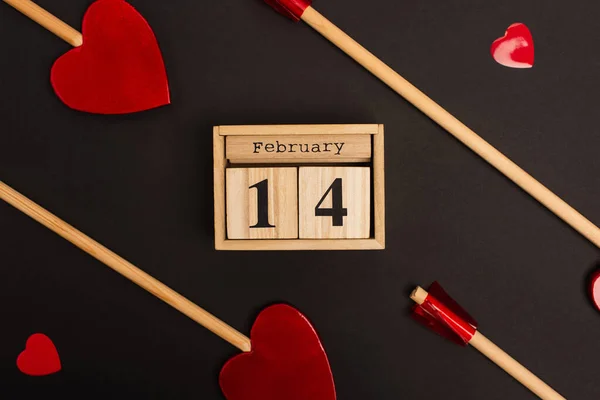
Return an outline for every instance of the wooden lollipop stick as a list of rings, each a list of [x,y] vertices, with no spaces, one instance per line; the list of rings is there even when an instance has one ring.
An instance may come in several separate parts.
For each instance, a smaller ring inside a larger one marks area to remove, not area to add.
[[[518,362],[479,332],[476,332],[469,344],[475,348],[505,371],[542,399],[547,400],[565,400],[565,398],[540,379]]]
[[[510,375],[534,393],[543,400],[566,400],[566,399],[505,352],[479,332],[476,331],[469,344],[478,350]],[[420,305],[424,303],[429,293],[420,287],[417,287],[411,295],[411,299]]]
[[[82,45],[83,41],[81,33],[76,30],[65,23],[36,4],[29,0],[3,0],[7,3],[25,15],[64,40],[73,46],[78,47]]]
[[[248,352],[252,349],[250,339],[162,283],[92,239],[22,195],[0,181],[0,198],[48,228],[117,272],[189,317],[242,351]]]
[[[573,208],[496,149],[443,108],[406,80],[324,17],[309,5],[300,18],[308,24],[407,100],[505,175],[532,196],[600,248],[600,229]]]

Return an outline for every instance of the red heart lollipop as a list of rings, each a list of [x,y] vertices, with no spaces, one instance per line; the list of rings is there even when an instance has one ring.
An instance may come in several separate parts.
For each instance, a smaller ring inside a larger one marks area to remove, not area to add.
[[[499,64],[513,68],[531,68],[534,63],[534,47],[532,35],[526,25],[519,23],[513,23],[506,31],[505,36],[494,41],[491,47],[491,53],[493,57]]]
[[[61,362],[56,348],[51,340],[44,334],[38,333],[29,337],[27,341],[25,350],[21,352],[17,359],[17,366],[20,371],[27,375],[34,376],[43,376],[52,374],[61,370]]]
[[[596,274],[595,272],[590,281],[589,289],[591,298],[596,309],[600,310],[600,271],[596,272]]]
[[[168,104],[170,100],[167,77],[161,53],[155,36],[147,22],[133,7],[123,0],[98,0],[89,7],[83,19],[83,44],[60,57],[55,63],[51,72],[51,81],[56,93],[65,104],[76,110],[102,114],[122,114],[142,111]]]
[[[298,310],[286,305],[275,305],[264,310],[258,317],[251,331],[252,351],[236,356],[225,364],[220,374],[220,385],[227,400],[336,400],[333,377],[326,354],[314,329],[308,320]]]

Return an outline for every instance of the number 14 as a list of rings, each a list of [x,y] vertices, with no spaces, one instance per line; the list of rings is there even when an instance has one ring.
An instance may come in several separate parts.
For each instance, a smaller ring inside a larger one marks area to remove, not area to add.
[[[340,227],[344,225],[344,219],[348,214],[348,209],[343,207],[343,182],[342,178],[336,178],[315,207],[315,216],[320,217],[331,217],[333,226]],[[268,178],[248,188],[257,190],[257,223],[249,228],[275,228],[275,226],[270,224],[268,215],[269,205],[268,192],[269,188],[268,183]],[[321,208],[322,204],[331,192],[332,204],[331,208]]]

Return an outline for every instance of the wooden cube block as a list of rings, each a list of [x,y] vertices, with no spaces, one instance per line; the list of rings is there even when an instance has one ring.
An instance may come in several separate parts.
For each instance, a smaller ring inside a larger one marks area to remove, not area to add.
[[[299,174],[299,207],[300,239],[361,239],[370,237],[371,191],[370,179],[371,171],[369,167],[301,167]]]
[[[297,168],[229,168],[226,172],[227,233],[228,239],[287,239],[298,238],[298,211]]]

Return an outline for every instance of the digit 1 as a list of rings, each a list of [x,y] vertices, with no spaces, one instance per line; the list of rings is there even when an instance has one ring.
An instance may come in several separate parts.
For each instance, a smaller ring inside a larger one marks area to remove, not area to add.
[[[249,187],[249,189],[257,188],[257,212],[258,220],[256,225],[249,227],[252,228],[275,228],[275,226],[269,223],[269,217],[268,213],[269,207],[268,201],[269,203],[268,195],[269,191],[268,184],[268,179],[266,179],[254,185]]]
[[[321,216],[332,217],[333,226],[343,226],[343,217],[348,215],[347,209],[343,207],[342,178],[336,178],[332,184],[325,193],[315,208],[315,216]],[[322,204],[331,191],[332,195],[332,208],[320,208]]]

